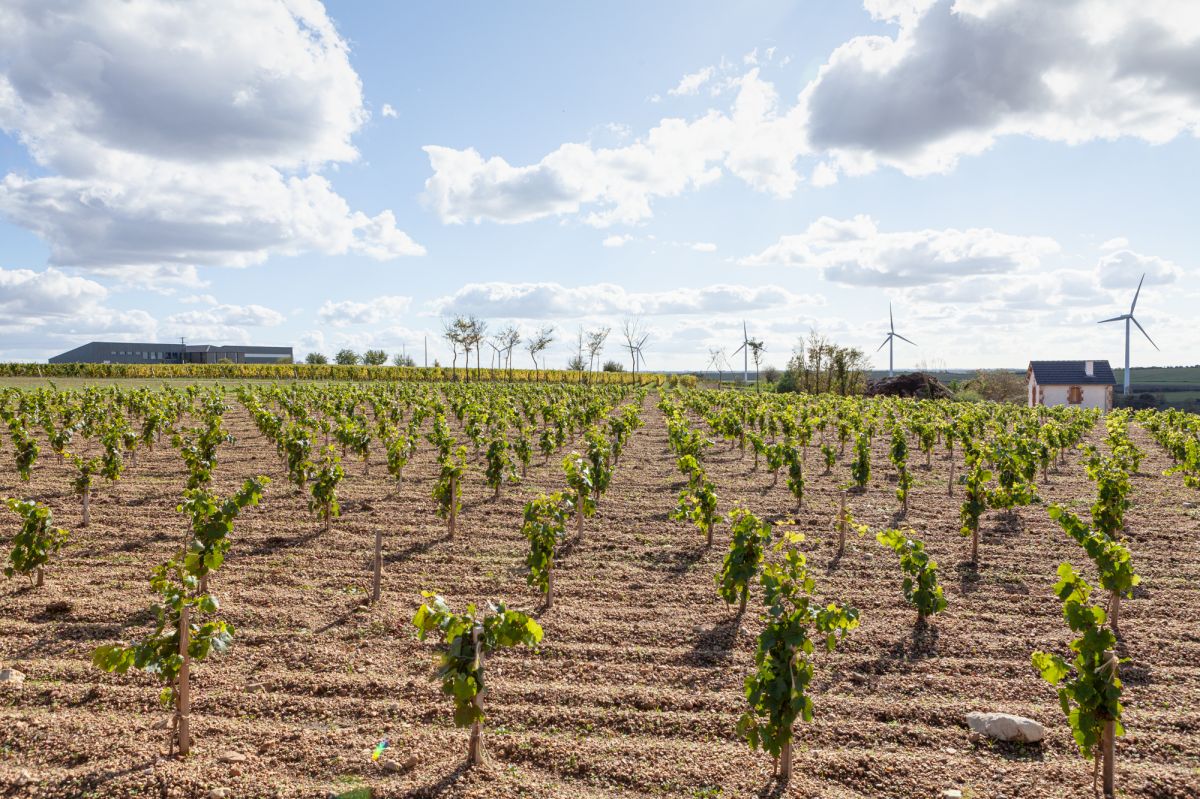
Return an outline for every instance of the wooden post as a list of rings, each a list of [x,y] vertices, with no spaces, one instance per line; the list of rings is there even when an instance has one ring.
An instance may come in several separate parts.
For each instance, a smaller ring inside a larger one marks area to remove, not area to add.
[[[482,725],[480,721],[476,721],[471,725],[469,744],[468,761],[470,765],[481,765],[484,761],[484,755],[482,731]],[[480,636],[483,627],[477,623],[472,629],[471,638],[474,651],[474,668],[477,675],[482,677],[483,657],[480,648]],[[483,693],[482,688],[474,697],[473,703],[480,712],[483,706]]]
[[[972,530],[971,562],[973,564],[978,564],[978,549],[979,537],[978,522],[976,522]]]
[[[184,605],[181,609],[179,625],[179,654],[182,660],[177,679],[177,729],[179,752],[180,756],[187,756],[190,751],[190,735],[189,724],[190,702],[189,669],[190,659],[188,654],[190,630],[190,606]]]
[[[1110,607],[1108,617],[1109,624],[1115,636],[1120,637],[1119,618],[1121,600],[1121,596],[1119,592],[1113,591],[1110,596]]]
[[[373,563],[374,567],[371,604],[379,603],[381,590],[382,556],[382,541],[383,537],[382,528],[377,528],[375,539],[374,558]]]
[[[577,534],[578,540],[582,538],[584,523],[583,500],[581,496],[580,502],[576,508],[576,516]]]
[[[844,551],[846,534],[848,525],[847,518],[848,514],[847,507],[847,492],[843,490],[840,496],[840,505],[838,521],[838,529],[839,539],[838,550],[839,554]]]
[[[1113,799],[1115,795],[1115,721],[1107,719],[1104,723],[1101,742],[1102,756],[1102,778],[1103,794],[1106,799]]]
[[[38,566],[36,570],[36,576],[35,587],[42,587],[44,584],[44,569],[42,566]]]
[[[90,499],[91,487],[89,486],[85,488],[82,499],[82,516],[81,527],[86,527],[89,525],[90,515]]]
[[[949,466],[948,495],[952,497],[954,493],[953,491],[954,481],[954,469],[955,463],[952,454],[951,456]]]
[[[779,773],[779,781],[784,784],[788,784],[790,780],[792,771],[792,741],[788,740],[782,744],[780,756]]]
[[[454,537],[456,531],[457,501],[457,477],[451,475],[449,490],[451,500],[448,518],[448,534],[450,538]]]
[[[714,526],[712,521],[707,522],[706,535],[706,546],[711,548],[713,541],[713,530]]]
[[[554,581],[554,567],[553,560],[550,561],[547,572],[547,584],[546,609],[549,610],[553,607]]]

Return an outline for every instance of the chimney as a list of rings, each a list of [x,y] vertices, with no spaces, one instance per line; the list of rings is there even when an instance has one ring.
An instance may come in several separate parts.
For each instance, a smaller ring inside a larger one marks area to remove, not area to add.
[[[1094,360],[1086,360],[1085,363],[1085,372],[1086,376],[1090,377],[1094,377]]]

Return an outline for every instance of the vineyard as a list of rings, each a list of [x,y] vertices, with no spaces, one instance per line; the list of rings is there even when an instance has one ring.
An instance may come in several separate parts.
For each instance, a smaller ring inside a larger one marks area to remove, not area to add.
[[[376,378],[321,384],[337,374],[241,385],[5,389],[0,395],[0,560],[0,796],[181,797],[747,797],[1085,797],[1113,786],[1125,797],[1200,796],[1200,625],[1200,421],[1180,411],[1096,412],[977,404],[708,391],[651,376],[616,376],[588,386],[529,372],[508,381],[441,382],[430,372]],[[1045,735],[1002,741],[971,728],[968,713],[1009,713],[1038,721]],[[221,365],[205,377],[269,379]]]

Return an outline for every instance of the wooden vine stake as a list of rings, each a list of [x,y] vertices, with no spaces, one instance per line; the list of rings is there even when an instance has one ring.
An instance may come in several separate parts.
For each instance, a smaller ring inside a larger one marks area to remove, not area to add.
[[[1107,799],[1114,799],[1115,795],[1115,721],[1110,719],[1104,722],[1101,743],[1101,753],[1103,762],[1102,775],[1103,796]]]
[[[481,765],[484,761],[484,751],[481,721],[476,720],[471,726],[469,742],[468,762],[472,765]],[[481,678],[483,667],[483,658],[480,646],[480,636],[483,630],[482,625],[477,624],[472,628],[471,637],[474,654],[474,672]],[[483,697],[483,690],[481,686],[472,700],[482,717]]]
[[[190,608],[186,604],[181,608],[179,626],[179,654],[182,659],[178,676],[177,687],[177,731],[179,754],[185,757],[189,754],[191,741],[189,726],[190,702],[189,673],[190,658],[188,653],[190,628]]]
[[[842,490],[840,497],[840,506],[838,520],[838,554],[844,553],[845,543],[845,539],[848,523],[847,498],[847,490]]]
[[[447,517],[448,535],[451,539],[454,537],[456,530],[456,523],[458,503],[457,502],[457,476],[451,476],[449,488],[450,502],[449,512]]]
[[[553,561],[551,561],[547,569],[547,582],[546,605],[546,609],[549,610],[553,608],[554,586],[554,573],[555,571]]]
[[[373,565],[374,569],[373,572],[372,595],[371,601],[374,605],[380,601],[381,591],[382,551],[382,541],[383,535],[382,528],[377,528],[376,532]]]
[[[953,489],[954,483],[954,471],[955,463],[952,453],[949,462],[948,496],[953,497],[954,493]]]
[[[82,514],[81,527],[88,527],[90,520],[90,501],[91,489],[90,486],[84,489],[82,500]]]

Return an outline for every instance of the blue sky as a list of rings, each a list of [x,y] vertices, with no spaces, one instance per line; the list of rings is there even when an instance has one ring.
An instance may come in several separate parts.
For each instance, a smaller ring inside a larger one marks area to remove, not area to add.
[[[449,361],[441,320],[463,312],[526,331],[555,326],[550,365],[565,365],[579,328],[613,327],[606,354],[619,358],[620,325],[634,318],[649,337],[645,352],[651,368],[701,368],[715,349],[736,349],[743,319],[766,344],[767,362],[781,365],[811,328],[874,352],[894,304],[898,330],[918,343],[897,348],[897,366],[1019,366],[1031,358],[1122,357],[1121,329],[1094,322],[1125,311],[1141,273],[1148,273],[1137,315],[1162,349],[1135,340],[1134,365],[1200,363],[1194,308],[1200,298],[1194,195],[1200,160],[1200,12],[1184,0],[1122,5],[1101,15],[1102,0],[1046,4],[1022,0],[702,3],[684,2],[410,4],[263,0],[197,9],[137,0],[117,22],[99,0],[61,3],[54,13],[28,0],[0,10],[0,358],[36,361],[90,339],[292,344],[299,352],[375,347],[419,355],[428,335],[432,358]]]

